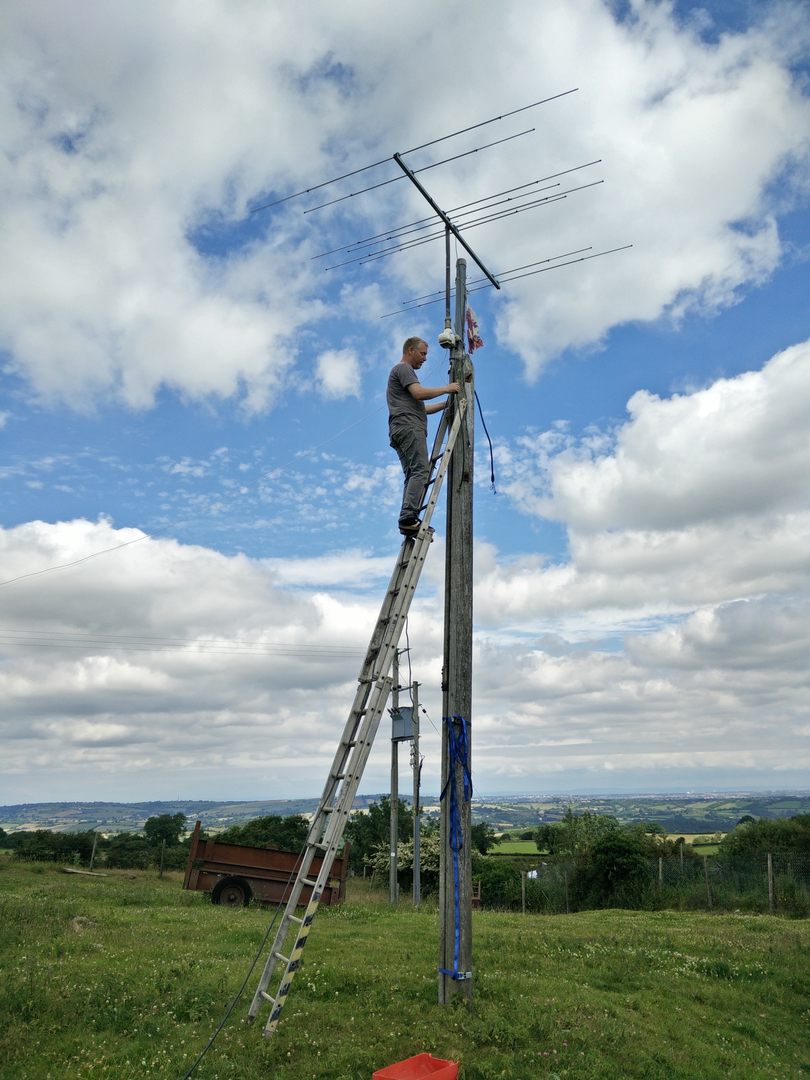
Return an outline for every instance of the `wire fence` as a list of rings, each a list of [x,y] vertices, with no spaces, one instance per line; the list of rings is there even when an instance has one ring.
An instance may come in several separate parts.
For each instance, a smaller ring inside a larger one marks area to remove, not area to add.
[[[642,909],[711,910],[759,912],[778,912],[795,917],[810,917],[810,854],[786,853],[760,853],[733,858],[705,857],[647,859],[647,879],[638,893],[638,907]],[[503,867],[495,878],[482,874],[479,886],[474,877],[474,893],[480,889],[480,907],[540,914],[563,914],[585,908],[577,900],[576,880],[577,866],[574,861],[542,863],[529,871]],[[626,893],[614,906],[628,907]]]

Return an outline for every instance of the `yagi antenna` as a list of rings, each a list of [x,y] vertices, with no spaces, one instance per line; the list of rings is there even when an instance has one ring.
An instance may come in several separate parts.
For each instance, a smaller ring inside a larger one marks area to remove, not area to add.
[[[569,90],[478,123],[441,137],[429,141],[406,151],[402,152],[403,156],[410,154],[476,129],[520,113],[576,92],[578,88]],[[388,162],[392,158],[385,158],[369,165],[350,171],[339,176],[292,194],[254,208],[249,213],[254,213],[268,208],[320,189],[347,178],[375,168]]]
[[[602,159],[597,159],[588,163],[555,173],[521,185],[495,193],[491,195],[465,203],[447,212],[451,215],[464,210],[469,207],[506,195],[510,195],[515,192],[599,163]],[[346,244],[311,257],[314,260],[344,250],[354,249],[376,240],[386,241],[394,238],[394,234],[433,221],[432,215],[391,229],[387,232],[380,233]]]
[[[551,205],[575,193],[602,184],[602,180],[561,190],[559,178],[599,163],[599,159],[473,200],[447,211],[442,209],[420,181],[417,175],[532,133],[535,127],[413,169],[403,160],[406,156],[576,92],[574,88],[453,132],[312,186],[254,208],[253,213],[323,189],[341,181],[367,172],[393,161],[402,173],[306,208],[304,214],[327,208],[405,179],[409,180],[430,207],[432,214],[408,223],[320,253],[315,260],[344,251],[348,257],[324,268],[330,270],[349,265],[362,265],[445,238],[446,273],[445,288],[445,331],[450,329],[450,240],[451,234],[479,268],[484,276],[471,282],[472,290],[493,287],[499,291],[503,283],[633,247],[629,245],[587,255],[580,254],[593,249],[587,247],[506,271],[499,281],[472,249],[462,232],[534,209]],[[387,313],[383,318],[439,302],[442,294],[430,294],[405,303],[399,311]],[[537,186],[552,180],[559,181],[544,187]]]
[[[463,222],[455,222],[459,226],[468,229],[509,217],[540,206],[547,206],[563,199],[569,194],[605,183],[601,180],[537,199],[522,206],[502,210]],[[327,271],[341,266],[372,261],[430,242],[444,234],[444,230],[438,230],[426,236],[400,242],[398,237],[391,237],[395,242],[389,247],[381,248],[375,251],[367,251],[356,257],[325,267]],[[467,211],[466,214],[477,213],[502,205],[496,202],[474,211]],[[409,232],[423,232],[431,226],[423,225]],[[364,244],[350,248],[349,253],[360,249]],[[387,241],[376,241],[381,244]],[[403,236],[410,235],[404,232]],[[503,202],[513,201],[508,199]]]

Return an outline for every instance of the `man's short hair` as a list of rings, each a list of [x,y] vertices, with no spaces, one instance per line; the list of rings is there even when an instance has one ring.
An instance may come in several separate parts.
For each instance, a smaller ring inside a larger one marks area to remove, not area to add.
[[[407,354],[412,349],[416,348],[422,344],[427,344],[424,340],[416,336],[407,338],[403,346],[403,355]]]

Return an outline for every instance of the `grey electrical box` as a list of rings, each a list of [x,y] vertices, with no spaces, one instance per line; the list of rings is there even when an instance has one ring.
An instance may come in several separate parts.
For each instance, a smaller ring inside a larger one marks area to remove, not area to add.
[[[405,741],[413,739],[414,724],[413,717],[413,706],[401,706],[397,709],[389,709],[393,723],[392,730],[392,741]]]

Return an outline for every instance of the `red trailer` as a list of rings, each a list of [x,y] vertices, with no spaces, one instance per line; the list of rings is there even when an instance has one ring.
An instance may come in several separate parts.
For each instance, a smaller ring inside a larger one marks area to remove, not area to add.
[[[299,853],[283,851],[272,845],[261,848],[225,843],[214,840],[199,840],[201,823],[198,819],[195,826],[183,885],[184,889],[210,892],[214,903],[236,907],[247,906],[252,898],[265,903],[286,903],[289,899],[299,865]],[[342,851],[334,859],[329,880],[322,894],[321,903],[332,906],[343,900],[348,869],[349,843],[345,842]],[[324,860],[316,855],[312,864],[311,877],[316,878]],[[311,900],[312,887],[304,887],[299,903],[306,905]]]

